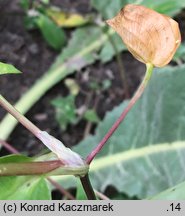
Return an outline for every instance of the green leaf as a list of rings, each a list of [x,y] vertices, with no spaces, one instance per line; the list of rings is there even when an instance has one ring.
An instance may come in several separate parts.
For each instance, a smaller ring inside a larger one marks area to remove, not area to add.
[[[59,124],[63,130],[66,130],[67,126],[71,123],[76,123],[77,119],[76,112],[75,102],[74,104],[75,97],[72,95],[70,95],[66,97],[60,97],[53,100],[52,100],[51,104],[52,103],[56,109],[56,118]]]
[[[76,30],[73,34],[71,40],[70,40],[68,45],[58,57],[55,62],[51,68],[51,70],[57,69],[62,66],[60,65],[65,62],[64,66],[66,70],[67,68],[67,74],[69,74],[86,66],[93,63],[97,60],[95,53],[99,50],[101,46],[103,41],[107,39],[107,35],[102,35],[102,32],[100,28],[96,26],[90,26],[88,27],[82,27]],[[100,41],[97,41],[99,37]]]
[[[34,178],[32,177],[31,179],[26,181],[18,186],[15,192],[10,194],[7,198],[9,199],[7,200],[51,200],[51,193],[45,179],[41,177]],[[21,178],[19,177],[18,177],[16,178]]]
[[[57,50],[59,50],[65,45],[66,41],[66,37],[64,31],[58,27],[55,23],[46,16],[42,14],[40,14],[37,19],[36,22],[38,26],[41,31],[43,36],[48,44],[49,45],[53,48]]]
[[[143,0],[141,3],[141,4],[157,11],[160,13],[165,14],[170,16],[174,16],[180,12],[185,6],[185,2],[180,0],[167,0],[159,1],[147,0]]]
[[[23,155],[10,155],[6,156],[0,157],[0,163],[4,163],[19,162],[29,162],[33,160],[33,159]]]
[[[153,200],[185,200],[185,192],[184,194],[185,188],[185,182],[183,182],[179,184],[162,192],[148,199]]]
[[[86,111],[84,115],[84,118],[88,121],[94,123],[98,123],[100,120],[98,116],[97,115],[96,111],[94,109],[90,109]]]
[[[102,151],[97,157],[98,159],[93,162],[91,166],[91,177],[94,187],[102,191],[109,185],[113,185],[121,192],[127,193],[130,196],[137,196],[143,198],[157,193],[185,180],[184,171],[185,159],[185,142],[175,142],[178,140],[185,140],[185,111],[184,106],[185,90],[183,92],[185,80],[185,65],[181,67],[167,67],[163,69],[155,70],[151,81],[142,98],[138,101],[136,105],[131,111],[118,129],[108,142]],[[95,147],[118,117],[129,102],[125,102],[106,115],[105,119],[101,122],[97,128],[94,136],[90,136],[79,144],[79,146],[75,147],[74,151],[78,152],[84,157]],[[174,142],[176,143],[173,144],[166,144]]]
[[[20,200],[18,199],[26,200],[24,199],[30,200],[47,199],[47,200],[51,198],[50,192],[46,183],[45,180],[40,177],[28,176],[10,176],[6,177],[0,177],[0,200]],[[8,155],[10,156],[1,157],[0,159],[0,163],[23,162],[28,162],[32,161],[32,159],[28,157],[21,155]]]
[[[5,74],[13,74],[22,73],[12,65],[0,62],[0,75]]]
[[[171,16],[173,16],[180,12],[185,6],[185,2],[181,0],[165,0],[161,1],[145,0],[141,0],[140,3],[140,4],[150,8],[164,14]],[[136,0],[113,0],[115,1],[109,0],[100,1],[98,0],[91,0],[91,2],[92,6],[100,12],[104,19],[108,19],[114,17],[120,10],[123,7],[127,4],[132,3],[136,3]]]

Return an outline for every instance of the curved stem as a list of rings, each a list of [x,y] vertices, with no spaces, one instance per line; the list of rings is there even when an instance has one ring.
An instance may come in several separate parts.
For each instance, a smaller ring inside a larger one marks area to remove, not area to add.
[[[140,97],[141,96],[151,77],[153,69],[153,65],[149,63],[147,64],[146,65],[146,71],[145,76],[143,80],[135,94],[130,101],[127,106],[124,110],[120,116],[110,129],[99,143],[91,153],[87,156],[86,161],[87,164],[90,164],[96,155],[98,154],[105,144],[116,130],[121,123],[123,121],[127,114],[131,109]]]

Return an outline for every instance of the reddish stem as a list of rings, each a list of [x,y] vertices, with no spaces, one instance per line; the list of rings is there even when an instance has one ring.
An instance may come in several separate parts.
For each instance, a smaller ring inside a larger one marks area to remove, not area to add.
[[[5,147],[8,151],[14,154],[20,154],[19,151],[12,146],[8,143],[5,141],[0,139],[0,144]]]
[[[52,178],[48,177],[47,179],[58,191],[69,199],[71,200],[75,200],[75,197],[66,190],[59,184],[57,183],[59,182],[54,181]]]
[[[90,164],[96,155],[98,154],[105,144],[113,134],[119,126],[126,116],[127,114],[131,109],[140,97],[142,94],[152,74],[153,67],[154,66],[150,64],[146,64],[147,68],[145,76],[143,80],[135,94],[130,101],[125,109],[120,116],[113,125],[103,138],[91,153],[87,156],[86,161],[87,164]]]
[[[13,106],[0,94],[0,106],[1,106],[15,118],[25,127],[32,133],[37,137],[37,136],[40,131],[40,129],[36,126],[23,115]]]

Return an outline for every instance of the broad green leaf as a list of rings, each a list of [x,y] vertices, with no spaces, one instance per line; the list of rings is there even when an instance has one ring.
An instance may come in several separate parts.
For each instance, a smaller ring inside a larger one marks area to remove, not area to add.
[[[45,200],[51,199],[51,194],[46,182],[42,177],[26,176],[8,176],[6,177],[0,177],[0,200]],[[0,162],[1,164],[5,163],[20,162],[29,162],[33,160],[34,159],[21,155],[10,155],[8,156],[2,157],[0,158]]]
[[[42,14],[40,14],[36,20],[36,22],[38,26],[41,31],[43,36],[48,44],[53,48],[57,50],[59,50],[65,45],[66,41],[66,37],[64,31],[58,27],[55,23],[46,16]]]
[[[12,65],[0,62],[0,75],[5,74],[11,74],[22,73]]]
[[[185,182],[183,182],[179,184],[160,193],[148,199],[153,200],[185,200]]]
[[[11,155],[0,157],[0,163],[4,163],[19,162],[28,162],[32,161],[32,158],[26,157],[28,156],[20,155],[13,155],[15,154]]]
[[[118,129],[108,142],[100,154],[98,154],[97,159],[91,166],[91,178],[95,187],[99,190],[104,190],[109,185],[115,186],[119,191],[127,193],[130,197],[136,195],[140,198],[144,198],[157,193],[185,180],[184,170],[185,160],[185,143],[163,144],[183,140],[185,140],[185,114],[184,103],[185,93],[184,89],[185,77],[185,65],[178,67],[167,67],[163,69],[155,70],[151,81],[143,96],[131,111]],[[126,106],[126,101],[112,111],[108,113],[104,119],[97,128],[94,136],[90,136],[80,143],[81,144],[73,149],[78,152],[84,157],[95,147],[118,117]]]
[[[75,123],[77,120],[76,111],[75,102],[74,104],[75,97],[72,95],[70,95],[66,97],[60,97],[53,100],[52,99],[52,104],[56,109],[56,119],[63,130],[67,130],[66,129],[69,123]]]
[[[78,29],[74,32],[72,37],[68,45],[58,57],[55,62],[51,68],[51,70],[57,69],[62,66],[60,64],[65,63],[63,67],[68,70],[64,72],[68,74],[69,74],[75,71],[75,70],[79,70],[85,66],[86,66],[95,62],[97,58],[95,54],[97,50],[99,50],[101,46],[103,41],[107,39],[107,35],[102,35],[102,32],[100,28],[96,26],[90,26],[88,27],[82,27]]]
[[[157,11],[160,13],[165,14],[171,16],[173,16],[179,13],[185,6],[185,2],[180,0],[165,0],[161,1],[145,0],[141,0],[141,4]],[[132,0],[128,0],[131,2],[132,2]]]
[[[12,200],[50,200],[51,198],[51,193],[45,179],[41,177],[31,178],[31,179],[26,181],[18,186],[14,192],[11,191],[11,194],[5,199]],[[21,177],[16,177],[19,178]]]
[[[104,19],[108,19],[114,17],[120,10],[123,7],[127,4],[132,3],[138,3],[145,6],[164,14],[171,16],[173,16],[180,12],[185,6],[185,2],[181,0],[165,0],[161,1],[145,0],[139,0],[141,1],[133,0],[113,0],[115,1],[109,0],[100,1],[98,0],[91,0],[91,2],[92,6],[100,12]]]

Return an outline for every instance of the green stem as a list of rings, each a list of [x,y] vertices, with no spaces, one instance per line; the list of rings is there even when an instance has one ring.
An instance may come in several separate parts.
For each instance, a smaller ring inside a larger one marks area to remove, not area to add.
[[[127,114],[131,109],[140,97],[144,91],[151,77],[153,69],[153,65],[149,63],[145,65],[147,66],[145,76],[143,80],[135,94],[130,101],[125,109],[120,116],[113,125],[103,138],[91,153],[87,156],[86,161],[87,164],[90,164],[94,158],[100,151],[108,140],[109,140],[112,135],[116,130],[119,126],[126,116]]]
[[[89,176],[87,173],[86,175],[80,178],[81,182],[85,192],[88,199],[89,200],[96,200],[96,196],[93,189],[90,181]]]

